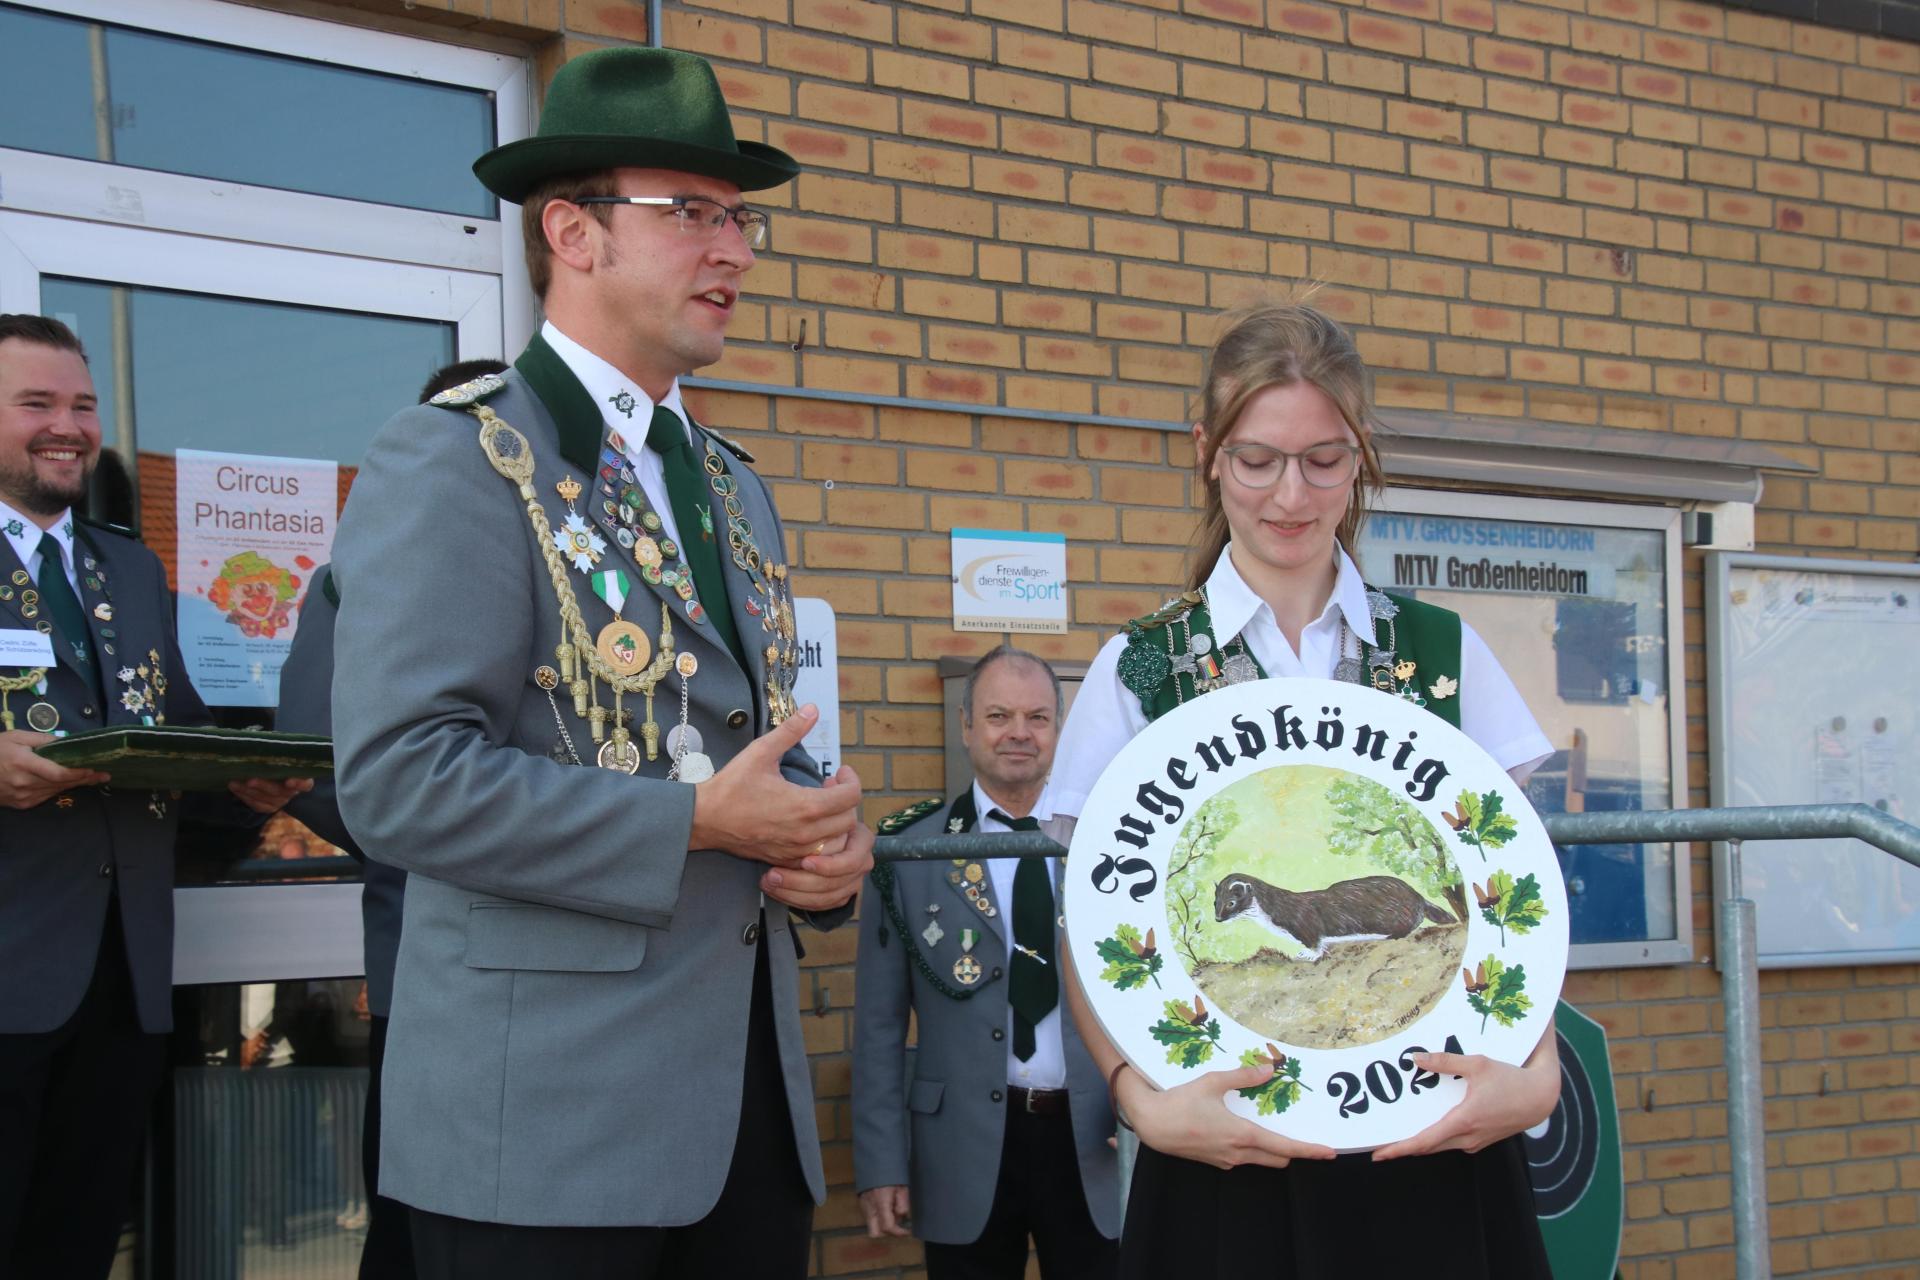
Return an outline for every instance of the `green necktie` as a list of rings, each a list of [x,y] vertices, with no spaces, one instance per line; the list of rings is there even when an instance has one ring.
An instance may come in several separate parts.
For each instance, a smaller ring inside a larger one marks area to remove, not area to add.
[[[1046,858],[1021,858],[1015,877],[1012,922],[1015,949],[1009,967],[1009,1002],[1014,1014],[1014,1055],[1023,1062],[1031,1058],[1036,1048],[1035,1027],[1058,1005],[1059,991],[1056,968],[1054,897]],[[991,815],[1015,831],[1039,831],[1039,822],[1032,816],[1013,818],[996,809]]]
[[[646,444],[663,458],[664,476],[685,562],[693,576],[696,593],[709,621],[735,657],[742,671],[750,671],[733,621],[722,564],[707,499],[707,485],[690,443],[687,426],[668,408],[656,406],[649,429]]]
[[[44,532],[38,548],[41,561],[36,584],[60,641],[68,644],[96,695],[100,696],[101,686],[91,654],[91,639],[83,608],[66,575],[60,543],[51,532]]]

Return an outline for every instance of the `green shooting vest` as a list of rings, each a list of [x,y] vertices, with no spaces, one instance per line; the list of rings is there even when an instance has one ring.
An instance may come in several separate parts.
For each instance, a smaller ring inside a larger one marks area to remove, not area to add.
[[[1144,715],[1153,721],[1187,700],[1245,679],[1266,676],[1240,636],[1230,637],[1224,646],[1213,632],[1205,590],[1190,590],[1168,601],[1161,609],[1126,623],[1127,645],[1119,660],[1119,679],[1139,698]],[[1413,702],[1455,727],[1460,727],[1461,619],[1452,611],[1408,597],[1367,587],[1373,635],[1360,637],[1364,656],[1357,665],[1345,658],[1335,678],[1371,686]]]

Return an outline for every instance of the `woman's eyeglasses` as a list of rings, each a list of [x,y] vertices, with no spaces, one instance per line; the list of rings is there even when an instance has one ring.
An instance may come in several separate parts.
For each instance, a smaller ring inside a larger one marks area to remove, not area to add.
[[[1329,442],[1295,453],[1259,444],[1224,445],[1217,451],[1227,457],[1231,474],[1240,485],[1251,490],[1268,490],[1281,480],[1290,461],[1297,460],[1302,478],[1310,486],[1323,489],[1338,488],[1354,475],[1361,450],[1354,444]]]

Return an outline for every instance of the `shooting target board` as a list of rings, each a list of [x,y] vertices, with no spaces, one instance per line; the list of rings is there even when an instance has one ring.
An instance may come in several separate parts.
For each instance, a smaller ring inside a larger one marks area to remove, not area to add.
[[[1624,1189],[1618,1121],[1606,1035],[1602,1026],[1563,1001],[1554,1014],[1561,1072],[1560,1098],[1550,1118],[1525,1134],[1524,1147],[1541,1230],[1555,1280],[1614,1280],[1624,1225]]]
[[[1552,844],[1520,787],[1466,735],[1399,695],[1325,679],[1266,679],[1226,687],[1176,707],[1134,738],[1105,769],[1079,818],[1064,879],[1067,929],[1078,979],[1107,1035],[1142,1076],[1167,1089],[1214,1070],[1271,1061],[1277,1069],[1263,1086],[1227,1094],[1228,1109],[1286,1135],[1348,1151],[1371,1149],[1420,1132],[1465,1097],[1465,1081],[1416,1068],[1414,1052],[1480,1053],[1518,1065],[1551,1028],[1569,951],[1566,895]]]

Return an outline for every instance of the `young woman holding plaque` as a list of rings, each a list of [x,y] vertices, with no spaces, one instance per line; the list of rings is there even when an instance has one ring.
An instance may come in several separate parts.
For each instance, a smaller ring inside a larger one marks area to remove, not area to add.
[[[1346,679],[1424,698],[1427,708],[1461,729],[1521,781],[1552,749],[1485,643],[1452,612],[1367,588],[1350,554],[1371,492],[1381,487],[1364,366],[1348,333],[1304,302],[1263,305],[1230,316],[1209,358],[1194,435],[1204,512],[1184,593],[1105,644],[1086,677],[1062,736],[1052,781],[1057,813],[1077,814],[1119,748],[1160,715],[1209,688],[1268,675]],[[1227,1091],[1263,1084],[1272,1066],[1215,1071],[1163,1092],[1123,1062],[1070,978],[1067,991],[1080,1032],[1111,1084],[1116,1107],[1141,1138],[1122,1241],[1122,1275],[1321,1280],[1394,1274],[1496,1280],[1550,1278],[1519,1133],[1549,1116],[1560,1091],[1557,1053],[1549,1034],[1521,1068],[1476,1055],[1430,1054],[1421,1066],[1467,1079],[1466,1099],[1424,1132],[1370,1153],[1345,1155],[1281,1136],[1227,1111]]]

